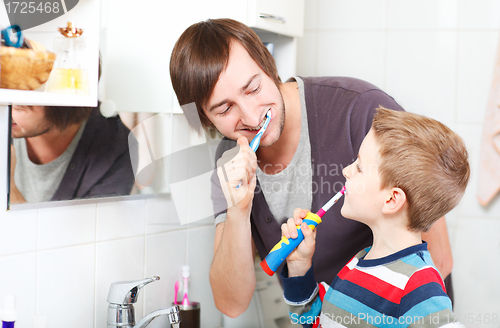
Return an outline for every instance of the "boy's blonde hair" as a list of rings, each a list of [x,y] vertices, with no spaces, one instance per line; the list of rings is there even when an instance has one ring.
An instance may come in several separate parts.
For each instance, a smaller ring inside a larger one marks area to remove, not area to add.
[[[450,129],[436,120],[412,113],[389,110],[379,106],[375,115],[372,128],[380,148],[379,154],[380,158],[379,173],[381,181],[381,189],[395,187],[401,188],[406,194],[408,204],[409,230],[426,232],[434,222],[454,208],[459,202],[463,195],[469,180],[470,170],[468,160],[468,153],[462,139]]]

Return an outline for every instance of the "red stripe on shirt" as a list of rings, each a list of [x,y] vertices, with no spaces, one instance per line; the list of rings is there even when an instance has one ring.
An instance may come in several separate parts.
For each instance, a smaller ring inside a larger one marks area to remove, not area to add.
[[[435,282],[441,285],[442,289],[446,294],[446,289],[444,285],[443,281],[439,273],[434,267],[429,267],[418,271],[414,273],[405,288],[403,296],[408,294],[417,288],[426,284],[429,283]]]
[[[403,290],[385,281],[374,276],[354,268],[350,271],[346,265],[339,273],[338,276],[341,279],[349,281],[364,288],[385,299],[389,301],[394,303],[399,304],[401,299],[403,295]],[[348,275],[347,280],[346,277],[347,273]]]
[[[324,297],[326,293],[326,290],[324,286],[320,282],[319,287],[319,296],[322,303],[323,301]]]

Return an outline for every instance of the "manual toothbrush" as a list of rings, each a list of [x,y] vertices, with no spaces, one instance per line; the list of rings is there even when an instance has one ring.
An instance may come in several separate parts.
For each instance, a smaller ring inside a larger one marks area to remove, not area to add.
[[[174,288],[174,305],[177,305],[178,303],[178,295],[179,285],[179,281],[176,281]]]
[[[261,139],[267,128],[270,122],[272,117],[271,112],[270,108],[266,114],[266,118],[264,124],[252,140],[249,145],[251,149],[255,152],[256,152],[260,144]],[[242,183],[240,180],[240,182],[236,187],[238,190]]]
[[[184,294],[182,302],[183,307],[184,306],[189,306],[188,291],[188,280],[190,275],[189,266],[185,265],[182,268],[182,275],[184,282]]]

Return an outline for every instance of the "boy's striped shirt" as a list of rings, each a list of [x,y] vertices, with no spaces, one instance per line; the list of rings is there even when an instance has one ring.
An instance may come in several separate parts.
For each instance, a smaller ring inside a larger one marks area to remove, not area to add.
[[[314,323],[323,327],[398,327],[402,328],[425,327],[440,327],[455,323],[451,302],[447,295],[443,281],[433,263],[427,248],[427,243],[422,243],[380,259],[368,260],[364,259],[370,248],[361,251],[341,270],[330,286],[322,282],[314,291],[309,293],[308,301],[295,290],[301,286],[312,286],[311,281],[314,277],[311,269],[304,277],[284,278],[285,299],[290,306],[291,318],[296,323]]]

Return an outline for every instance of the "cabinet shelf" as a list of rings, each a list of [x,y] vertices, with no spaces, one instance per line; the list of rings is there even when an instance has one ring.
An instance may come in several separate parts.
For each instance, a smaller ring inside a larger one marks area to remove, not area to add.
[[[68,22],[74,22],[76,27],[83,28],[84,32],[82,36],[85,38],[85,51],[83,55],[85,62],[86,69],[88,74],[90,95],[70,95],[57,93],[43,92],[45,84],[36,90],[26,90],[0,89],[0,104],[41,105],[68,106],[96,106],[98,95],[98,69],[99,47],[100,13],[100,4],[101,0],[80,0],[73,6],[64,8],[65,13],[40,25],[25,29],[22,32],[25,38],[39,42],[49,51],[53,51],[53,46],[54,38],[60,35],[57,31],[59,27],[66,27]],[[0,7],[0,26],[8,26],[17,22],[30,21],[31,18],[41,18],[28,15],[43,15],[36,11],[33,13],[19,10],[23,7],[21,6]],[[15,10],[14,8],[20,12],[13,12],[14,21],[12,24],[9,20],[8,10]],[[22,23],[20,23],[21,28],[23,28]],[[25,2],[18,2],[22,4]]]
[[[69,95],[52,93],[40,91],[30,91],[7,89],[0,89],[0,104],[6,105],[8,104],[31,105],[63,106],[97,106],[97,98],[90,95]]]

